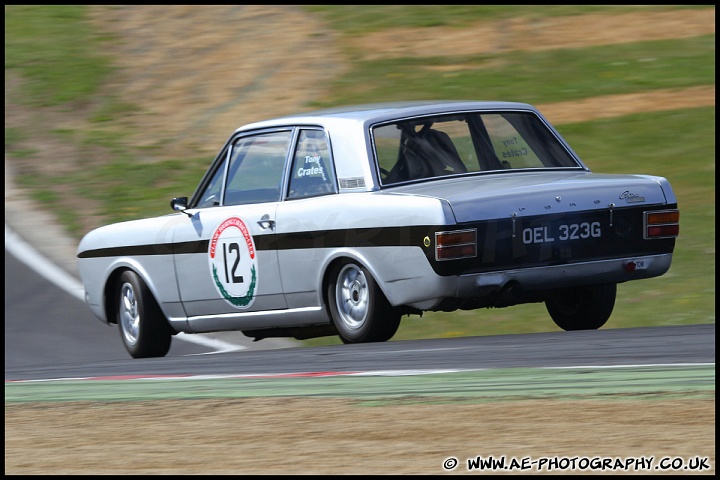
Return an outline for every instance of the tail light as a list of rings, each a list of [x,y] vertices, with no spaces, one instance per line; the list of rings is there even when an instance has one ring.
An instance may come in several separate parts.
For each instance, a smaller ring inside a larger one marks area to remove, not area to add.
[[[679,209],[655,211],[644,212],[644,239],[673,238],[678,236],[679,232]]]
[[[440,261],[445,260],[450,260],[477,256],[477,229],[462,230],[441,232],[435,232],[436,260]]]

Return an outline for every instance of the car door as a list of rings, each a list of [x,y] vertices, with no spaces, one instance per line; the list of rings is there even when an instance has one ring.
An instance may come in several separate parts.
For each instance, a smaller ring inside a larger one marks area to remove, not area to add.
[[[337,181],[329,141],[325,130],[307,127],[299,130],[295,149],[289,166],[287,199],[278,206],[277,215],[277,231],[285,246],[277,251],[287,304],[290,309],[297,309],[320,306],[322,302],[322,294],[319,290],[322,266],[329,248],[325,234],[335,226],[337,216],[341,214],[341,209],[334,204],[331,197],[338,193]]]
[[[277,253],[268,240],[274,232],[275,216],[281,190],[292,130],[286,129],[241,136],[230,142],[216,161],[208,181],[201,188],[174,231],[175,265],[180,297],[187,316],[197,325],[193,330],[228,329],[236,319],[252,317],[251,313],[287,308],[280,279]],[[249,328],[244,322],[240,327]]]

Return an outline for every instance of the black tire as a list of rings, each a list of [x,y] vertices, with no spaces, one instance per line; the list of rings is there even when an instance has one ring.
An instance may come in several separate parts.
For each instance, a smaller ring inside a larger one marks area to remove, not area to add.
[[[391,339],[397,331],[401,318],[399,311],[392,306],[368,271],[362,266],[352,261],[346,261],[336,265],[331,273],[327,296],[331,315],[341,340],[345,343],[385,342]]]
[[[546,308],[556,325],[566,331],[583,330],[595,330],[601,328],[609,318],[614,308],[617,288],[616,284],[575,287],[558,290],[545,300]]]
[[[127,351],[134,358],[163,357],[169,352],[172,338],[171,328],[152,294],[142,279],[134,271],[125,271],[118,280],[116,312],[120,336]]]

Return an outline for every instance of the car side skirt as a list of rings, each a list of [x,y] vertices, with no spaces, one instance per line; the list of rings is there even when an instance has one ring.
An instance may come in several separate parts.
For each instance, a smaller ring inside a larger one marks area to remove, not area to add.
[[[203,333],[223,331],[249,330],[301,326],[316,324],[329,324],[331,320],[324,306],[252,312],[242,312],[227,314],[186,317],[169,317],[169,322],[174,329],[188,333]]]

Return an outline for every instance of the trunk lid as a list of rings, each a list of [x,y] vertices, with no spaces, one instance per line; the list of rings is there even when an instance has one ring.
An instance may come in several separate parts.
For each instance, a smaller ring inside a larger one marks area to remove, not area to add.
[[[391,190],[395,194],[422,195],[446,200],[450,205],[458,223],[518,216],[529,216],[580,212],[592,210],[666,204],[667,200],[658,178],[644,175],[615,175],[586,172],[514,172],[457,178],[445,178],[419,184],[400,186]]]

